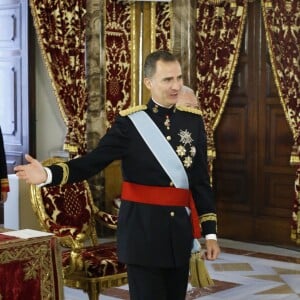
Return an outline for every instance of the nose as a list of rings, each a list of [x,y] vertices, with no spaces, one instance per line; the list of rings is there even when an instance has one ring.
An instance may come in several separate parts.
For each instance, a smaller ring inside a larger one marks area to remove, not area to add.
[[[173,81],[172,84],[172,89],[178,91],[180,91],[182,87],[183,83],[182,84],[182,79],[177,79]]]

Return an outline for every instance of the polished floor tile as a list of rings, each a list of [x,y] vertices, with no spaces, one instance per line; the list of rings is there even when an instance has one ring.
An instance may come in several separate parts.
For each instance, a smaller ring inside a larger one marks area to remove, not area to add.
[[[193,288],[190,284],[188,287],[186,300],[257,300],[300,300],[300,247],[292,250],[276,247],[245,243],[234,241],[221,239],[220,242],[222,252],[220,256],[216,261],[210,262],[206,261],[206,265],[211,277],[214,281],[215,285],[208,288]],[[108,289],[101,294],[101,300],[129,300],[128,287],[129,286],[125,285],[120,287]],[[89,298],[82,291],[68,288],[65,288],[65,300],[84,300]]]

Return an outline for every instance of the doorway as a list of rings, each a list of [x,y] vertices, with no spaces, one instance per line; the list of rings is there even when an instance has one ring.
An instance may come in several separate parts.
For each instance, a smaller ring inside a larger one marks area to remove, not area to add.
[[[220,237],[244,241],[261,242],[276,245],[291,245],[290,234],[290,226],[294,193],[293,186],[295,178],[295,169],[288,164],[293,143],[292,134],[287,123],[277,90],[272,72],[272,68],[268,52],[260,4],[255,1],[250,3],[243,41],[241,45],[240,55],[232,87],[223,115],[215,133],[216,151],[217,155],[214,165],[214,187],[216,198],[218,217],[218,229]]]

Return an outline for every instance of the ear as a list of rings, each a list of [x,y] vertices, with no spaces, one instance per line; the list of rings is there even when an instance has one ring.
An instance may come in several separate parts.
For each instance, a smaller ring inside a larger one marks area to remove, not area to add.
[[[148,90],[149,89],[150,91],[152,84],[150,78],[144,78],[144,83]]]

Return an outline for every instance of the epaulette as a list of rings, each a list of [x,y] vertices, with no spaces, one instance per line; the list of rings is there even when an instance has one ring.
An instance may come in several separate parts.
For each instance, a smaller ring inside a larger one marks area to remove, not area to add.
[[[192,113],[202,116],[202,114],[201,110],[196,108],[184,106],[176,106],[176,110],[177,108],[178,110]]]
[[[126,116],[139,111],[147,109],[147,106],[145,105],[140,105],[136,106],[130,107],[126,109],[119,112],[119,115],[122,116]]]

